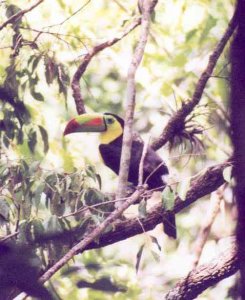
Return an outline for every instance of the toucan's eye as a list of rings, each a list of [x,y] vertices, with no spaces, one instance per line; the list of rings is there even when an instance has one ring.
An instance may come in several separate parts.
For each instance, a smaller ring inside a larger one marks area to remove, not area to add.
[[[115,120],[112,118],[107,118],[106,121],[107,124],[111,124],[114,123]]]

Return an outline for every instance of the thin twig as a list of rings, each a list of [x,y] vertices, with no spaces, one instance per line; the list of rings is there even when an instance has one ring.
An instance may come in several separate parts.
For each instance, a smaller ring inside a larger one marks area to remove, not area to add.
[[[70,19],[75,15],[85,8],[91,1],[92,0],[89,0],[79,8],[73,13],[68,17],[61,22],[56,24],[45,26],[42,28],[49,28],[57,26],[61,26],[62,25]]]
[[[128,11],[127,7],[123,5],[120,1],[116,0],[113,0],[113,2],[115,2],[124,12],[128,13]]]
[[[44,1],[45,0],[40,0],[38,1],[33,5],[26,9],[22,10],[17,13],[13,15],[1,25],[0,26],[0,31],[9,24],[14,22],[20,18],[22,18],[23,15],[31,11],[32,10]]]
[[[146,143],[144,143],[143,149],[140,162],[139,167],[138,181],[138,185],[142,185],[143,183],[144,167],[144,163],[147,152],[148,147],[149,143],[149,139]]]
[[[35,28],[19,26],[19,28],[23,30],[36,32],[40,34],[38,35],[45,34],[50,35],[54,36],[54,37],[62,40],[63,42],[64,40],[60,38],[60,36],[72,38],[77,40],[83,44],[85,47],[85,43],[84,45],[83,40],[86,40],[86,38],[81,38],[81,37],[70,34],[61,33],[54,31],[48,31],[36,29]]]
[[[116,37],[110,39],[93,47],[84,57],[81,63],[77,69],[74,75],[72,80],[71,85],[73,92],[73,96],[75,101],[77,112],[78,114],[82,114],[85,113],[85,109],[84,100],[81,91],[80,84],[80,80],[82,76],[86,70],[88,65],[94,56],[101,51],[109,47],[110,47],[122,39],[138,26],[141,22],[141,18],[137,17],[123,32]]]
[[[147,184],[148,180],[158,171],[161,166],[165,165],[165,162],[163,161],[154,169],[153,170],[147,177],[148,178],[146,178],[144,183]],[[157,190],[162,187],[159,187],[154,190]],[[166,185],[161,186],[163,187]]]
[[[152,143],[151,147],[155,150],[157,150],[166,144],[169,140],[173,139],[176,134],[183,126],[186,118],[200,102],[203,92],[208,80],[211,76],[218,60],[226,45],[228,41],[234,32],[237,26],[237,10],[235,10],[234,14],[224,34],[216,46],[212,54],[210,55],[208,63],[206,68],[203,72],[197,84],[193,95],[191,100],[183,104],[181,108],[171,117],[163,131],[159,137]]]
[[[115,198],[120,198],[125,195],[126,187],[128,181],[128,177],[131,155],[131,150],[133,135],[132,131],[134,114],[136,92],[135,81],[135,76],[138,68],[142,60],[150,29],[150,23],[151,9],[152,1],[148,0],[142,1],[142,12],[141,31],[139,40],[137,46],[133,55],[131,63],[128,70],[127,89],[126,109],[124,131],[123,136],[122,151],[120,163],[119,178],[118,182],[117,197]]]
[[[61,219],[77,215],[78,214],[91,209],[94,209],[95,207],[104,206],[108,204],[110,204],[125,200],[128,198],[126,197],[124,197],[124,198],[112,200],[107,201],[98,203],[92,205],[86,206],[65,215],[60,216],[57,218]]]
[[[4,237],[0,237],[0,243],[2,243],[8,240],[9,239],[10,239],[18,235],[19,232],[17,231]]]

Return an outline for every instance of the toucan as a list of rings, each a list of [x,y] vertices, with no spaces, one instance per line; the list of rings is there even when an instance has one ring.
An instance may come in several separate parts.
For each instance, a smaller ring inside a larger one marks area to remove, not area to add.
[[[119,173],[122,144],[124,125],[124,120],[117,115],[112,113],[106,113],[102,114],[96,113],[87,113],[85,114],[79,115],[69,121],[65,128],[64,135],[79,132],[100,132],[100,140],[99,151],[103,160],[104,164],[118,175]],[[147,184],[149,190],[153,190],[162,191],[166,185],[166,177],[169,173],[166,165],[159,155],[148,145],[144,160],[143,173],[143,183]],[[128,181],[135,186],[138,186],[139,171],[139,167],[144,146],[144,143],[138,133],[134,132],[131,151],[131,157],[129,169]],[[176,229],[174,216],[170,214],[165,220],[163,220],[165,233],[171,237],[176,238]]]

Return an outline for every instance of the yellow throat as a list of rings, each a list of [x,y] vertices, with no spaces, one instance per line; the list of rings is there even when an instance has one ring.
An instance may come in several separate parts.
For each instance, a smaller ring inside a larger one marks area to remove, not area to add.
[[[117,138],[123,133],[123,130],[120,123],[116,121],[117,122],[115,122],[111,124],[107,124],[107,129],[106,131],[101,133],[100,136],[100,143],[103,144],[108,144],[110,143]]]

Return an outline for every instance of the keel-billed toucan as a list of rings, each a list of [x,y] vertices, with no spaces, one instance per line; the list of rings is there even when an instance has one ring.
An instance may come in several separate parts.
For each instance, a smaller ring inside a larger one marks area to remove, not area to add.
[[[69,121],[64,131],[64,135],[77,132],[100,132],[100,141],[99,150],[105,165],[115,172],[117,174],[119,174],[120,160],[122,147],[122,143],[124,123],[123,119],[116,115],[111,113],[97,114],[99,113],[86,113],[78,116]],[[164,178],[168,173],[168,168],[160,157],[152,148],[148,147],[144,160],[143,177],[143,182],[147,184],[150,190],[154,189],[159,191],[163,190],[166,185]],[[129,170],[128,181],[132,183],[136,186],[138,185],[139,167],[144,145],[143,141],[137,133],[134,133],[131,151],[131,158]],[[176,232],[174,218],[170,215],[164,222],[164,229],[167,234],[172,237],[176,238]]]

